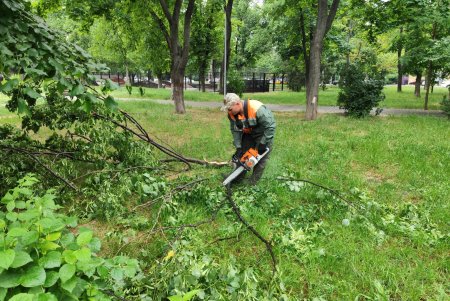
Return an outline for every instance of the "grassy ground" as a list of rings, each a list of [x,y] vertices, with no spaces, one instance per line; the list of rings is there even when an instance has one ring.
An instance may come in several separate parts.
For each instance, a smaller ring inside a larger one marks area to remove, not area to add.
[[[416,98],[413,93],[415,87],[411,86],[403,86],[403,90],[400,94],[396,90],[396,86],[385,86],[384,91],[386,98],[380,105],[380,107],[391,108],[423,109],[424,103],[424,90],[420,98]],[[257,99],[265,103],[276,104],[305,104],[305,92],[276,91],[265,93],[244,93],[243,99],[251,98],[252,99]],[[123,86],[118,90],[113,92],[113,95],[120,98],[125,98],[129,97],[136,98],[165,99],[170,99],[171,93],[171,89],[151,89],[147,88],[144,97],[140,96],[137,88],[133,88],[132,95],[129,95],[125,88]],[[184,99],[194,101],[221,101],[223,97],[217,93],[207,92],[203,93],[195,90],[186,90]],[[336,87],[328,87],[325,91],[321,90],[319,93],[319,101],[320,105],[329,106],[335,106],[339,89]],[[445,88],[435,87],[434,93],[430,94],[429,109],[439,109],[443,96],[449,94]]]
[[[274,150],[264,178],[260,186],[274,193],[282,210],[274,216],[267,213],[267,208],[257,208],[247,213],[253,225],[268,237],[287,234],[277,232],[277,225],[284,220],[296,220],[291,216],[302,216],[297,227],[302,227],[311,243],[312,255],[318,250],[324,255],[302,257],[303,253],[287,251],[278,245],[280,268],[293,295],[310,298],[323,296],[327,300],[365,300],[364,294],[379,301],[384,298],[402,300],[436,300],[448,294],[448,249],[445,243],[430,244],[419,238],[415,239],[398,233],[394,230],[379,241],[378,232],[372,233],[356,217],[349,227],[343,226],[341,221],[350,214],[333,200],[324,197],[318,189],[306,187],[298,192],[293,192],[282,186],[277,177],[289,172],[344,192],[357,188],[376,203],[396,207],[408,204],[415,206],[422,216],[427,215],[427,223],[436,225],[436,230],[447,235],[448,231],[450,196],[450,146],[449,123],[445,118],[423,117],[393,117],[356,120],[334,115],[325,115],[312,122],[303,122],[301,113],[276,114],[278,126]],[[233,150],[225,116],[219,112],[192,108],[186,115],[173,115],[169,106],[130,102],[123,105],[124,109],[135,114],[150,132],[186,155],[209,160],[227,160]],[[270,265],[264,254],[264,247],[250,235],[244,235],[243,243],[220,246],[220,252],[237,255],[239,261],[254,263],[254,255],[265,264]],[[200,169],[196,172],[204,176],[216,173],[216,185],[220,185],[219,171]],[[311,230],[314,224],[319,224],[322,232],[317,235]],[[201,230],[208,236],[214,228]]]
[[[280,271],[289,295],[299,300],[322,298],[317,300],[448,300],[448,240],[450,213],[450,142],[449,121],[445,118],[416,116],[402,117],[374,117],[362,120],[356,120],[337,115],[323,115],[313,122],[303,121],[303,113],[276,113],[277,129],[274,149],[264,177],[257,188],[241,187],[237,191],[244,216],[266,237],[273,240]],[[184,155],[201,159],[224,161],[233,153],[227,119],[224,113],[206,109],[191,109],[184,115],[173,114],[173,106],[131,101],[121,104],[122,108],[136,117],[153,137],[170,145]],[[239,241],[208,244],[206,250],[216,261],[226,260],[231,253],[243,265],[253,267],[260,273],[270,279],[270,261],[263,244],[242,228]],[[307,179],[344,192],[360,190],[357,199],[367,205],[355,211],[315,187],[303,186],[297,191],[288,188],[277,178],[287,173],[294,174],[296,178]],[[195,229],[203,242],[212,241],[229,226],[231,217],[225,214],[209,225]],[[191,174],[208,178],[211,186],[220,186],[221,174],[230,170],[195,167]],[[201,203],[186,204],[190,214],[187,218],[198,220],[209,216]],[[159,241],[149,241],[133,250],[129,248],[122,249],[137,254],[144,252],[159,252]],[[382,222],[386,228],[373,228],[366,222],[374,218],[370,213],[373,206],[382,208]],[[15,117],[0,110],[0,123],[19,121]],[[244,197],[250,194],[260,197],[258,203]],[[108,226],[96,223],[99,235]],[[350,224],[345,226],[342,219],[349,219]],[[441,233],[447,240],[437,239]],[[399,222],[394,224],[390,222],[392,218]],[[331,90],[324,93],[337,94]]]

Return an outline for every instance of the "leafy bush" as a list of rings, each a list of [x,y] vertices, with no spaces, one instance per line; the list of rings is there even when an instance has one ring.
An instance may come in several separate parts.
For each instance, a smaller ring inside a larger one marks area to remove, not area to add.
[[[0,228],[0,300],[110,300],[109,294],[123,295],[123,290],[126,285],[126,280],[135,276],[139,270],[138,261],[121,256],[110,259],[104,259],[96,255],[101,246],[100,240],[93,236],[93,232],[89,229],[81,227],[75,230],[77,223],[76,218],[57,213],[58,206],[54,202],[55,196],[52,190],[42,196],[34,195],[33,186],[38,182],[34,176],[28,176],[19,181],[19,185],[10,191],[1,199]]]
[[[228,73],[227,84],[227,91],[230,92],[238,94],[241,97],[245,89],[245,85],[244,81],[239,73],[235,71],[232,71]]]
[[[288,77],[288,88],[295,92],[300,92],[302,88],[302,86],[305,86],[305,77],[304,72],[296,70],[292,70],[294,71],[289,72]]]
[[[350,116],[361,118],[369,115],[372,109],[378,106],[379,102],[385,98],[384,94],[382,93],[384,82],[377,74],[373,76],[363,71],[359,65],[348,65],[343,71],[341,75],[341,80],[339,84],[341,90],[338,96],[337,104],[341,109],[345,109]],[[377,116],[381,111],[381,109],[377,109],[376,112]]]
[[[441,103],[442,109],[442,110],[448,117],[450,120],[450,99],[446,99],[448,98],[445,96],[443,96],[443,99]]]

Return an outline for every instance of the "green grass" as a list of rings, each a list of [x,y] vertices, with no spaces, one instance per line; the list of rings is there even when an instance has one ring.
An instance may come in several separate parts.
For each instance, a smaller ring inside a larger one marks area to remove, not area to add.
[[[322,296],[328,300],[353,300],[361,294],[380,300],[385,292],[389,299],[406,300],[439,300],[439,292],[446,289],[448,277],[448,250],[444,241],[433,247],[399,234],[388,234],[385,240],[381,243],[357,221],[353,221],[350,227],[342,226],[341,221],[349,214],[336,200],[320,197],[319,189],[307,187],[296,194],[280,186],[277,177],[288,171],[302,177],[346,193],[355,187],[363,191],[377,202],[393,207],[411,203],[423,212],[429,212],[429,224],[433,223],[443,234],[448,234],[450,195],[450,149],[449,122],[445,118],[429,117],[379,117],[357,120],[329,114],[311,122],[302,121],[303,114],[295,113],[276,114],[278,125],[273,153],[260,187],[274,192],[283,216],[306,214],[301,224],[306,227],[320,221],[324,230],[315,240],[312,247],[318,249],[323,248],[326,255],[304,259],[296,254],[279,250],[281,245],[275,245],[286,284],[295,296],[308,299]],[[137,116],[149,131],[187,156],[212,160],[227,160],[233,151],[227,119],[223,113],[205,109],[190,109],[186,115],[176,115],[172,113],[172,107],[140,102],[123,103],[123,108]],[[261,243],[248,233],[243,235],[239,244],[226,244],[216,248],[212,247],[210,251],[219,254],[235,254],[240,262],[265,266],[269,272],[270,262]],[[267,237],[275,237],[283,233],[277,233],[277,225],[285,220],[267,213],[267,208],[250,208],[244,203],[240,204],[248,209],[244,213],[253,225]],[[220,185],[220,171],[196,167],[192,173],[212,178],[216,185]],[[203,229],[199,232],[208,237],[214,237],[215,229]],[[219,225],[226,224],[228,220],[218,220]]]
[[[424,109],[424,97],[425,93],[422,89],[422,94],[420,98],[416,98],[413,93],[414,91],[414,86],[403,86],[403,91],[399,93],[396,90],[396,86],[385,86],[384,91],[386,98],[379,107],[391,108]],[[244,93],[243,99],[251,98],[256,99],[268,104],[296,104],[305,105],[305,92],[276,91],[265,93]],[[122,98],[162,99],[167,101],[171,96],[171,89],[154,89],[146,88],[144,97],[140,96],[137,88],[133,88],[131,96],[129,95],[125,88],[122,87],[112,93],[115,97]],[[194,101],[210,101],[221,102],[223,96],[217,93],[188,90],[185,93],[185,100]],[[319,90],[319,104],[325,106],[336,106],[337,96],[339,92],[339,88],[335,87],[328,87],[325,91]],[[434,92],[430,94],[429,105],[430,110],[440,109],[440,104],[443,96],[448,94],[447,88],[435,87]]]
[[[417,217],[445,235],[449,234],[450,206],[450,142],[449,121],[445,118],[425,116],[375,117],[359,120],[336,115],[324,115],[314,121],[305,122],[303,113],[276,113],[277,127],[274,148],[264,176],[257,188],[243,187],[239,188],[239,201],[243,214],[252,225],[266,237],[272,239],[284,282],[291,296],[299,300],[318,298],[329,300],[448,300],[448,239],[429,245],[419,236],[415,238],[387,230],[385,240],[378,241],[377,236],[366,228],[363,220],[352,219],[349,227],[342,226],[342,219],[349,217],[349,209],[337,200],[325,195],[317,188],[306,186],[296,193],[282,186],[277,177],[287,172],[293,173],[299,178],[307,179],[346,193],[355,187],[379,204],[394,208],[410,204],[416,207],[422,217]],[[135,116],[153,138],[168,144],[186,156],[213,161],[228,161],[234,150],[225,113],[216,110],[191,108],[185,115],[173,114],[173,106],[139,101],[121,102],[121,108]],[[232,253],[242,265],[252,267],[270,282],[270,261],[263,244],[242,228],[239,242],[233,243],[226,242],[209,245],[201,251],[208,253],[218,262],[226,260]],[[282,246],[279,238],[288,234],[283,226],[290,220],[297,231],[301,227],[311,238],[309,256],[303,256]],[[213,224],[192,230],[203,243],[216,239],[236,218],[224,212]],[[228,168],[217,169],[195,166],[190,174],[208,178],[211,186],[221,186],[221,173],[229,172]],[[203,203],[186,204],[188,223],[209,217]],[[134,251],[139,255],[144,247],[149,252],[160,252],[160,240],[145,242]],[[269,195],[261,198],[262,204],[245,200],[245,195]],[[2,111],[0,123],[16,119]],[[271,211],[267,204],[278,206],[279,210]],[[324,93],[336,96],[336,92],[330,89]],[[316,233],[312,230],[315,224],[320,226]],[[286,92],[283,96],[297,94]],[[318,250],[323,250],[323,254],[318,256]]]

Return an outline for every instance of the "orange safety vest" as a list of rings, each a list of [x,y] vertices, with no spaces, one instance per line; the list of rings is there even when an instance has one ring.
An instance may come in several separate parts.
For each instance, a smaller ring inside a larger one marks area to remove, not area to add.
[[[257,124],[256,114],[258,110],[263,104],[260,102],[256,100],[252,100],[248,99],[250,100],[244,101],[244,115],[240,114],[237,115],[238,120],[239,120],[243,123],[243,127],[242,129],[243,133],[249,134],[252,132],[252,128],[256,126]],[[236,117],[230,112],[228,112],[230,120],[236,121]]]

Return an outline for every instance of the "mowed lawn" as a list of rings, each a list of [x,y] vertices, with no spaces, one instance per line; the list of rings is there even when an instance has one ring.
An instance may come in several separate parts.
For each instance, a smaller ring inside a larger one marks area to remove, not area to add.
[[[385,86],[383,92],[386,97],[384,101],[380,103],[380,107],[387,108],[424,109],[424,103],[425,91],[422,89],[421,97],[418,98],[414,96],[414,87],[410,85],[403,87],[400,93],[396,91],[396,86]],[[304,105],[306,101],[305,92],[275,91],[276,92],[258,93],[244,93],[242,97],[244,99],[250,98],[259,100],[265,103],[272,104],[293,104]],[[139,93],[139,89],[133,86],[131,96],[124,87],[121,87],[112,93],[116,98],[130,98],[157,99],[168,100],[171,96],[171,91],[169,88],[163,89],[157,89],[145,88],[145,93],[142,97]],[[185,99],[191,101],[214,101],[218,102],[222,101],[223,96],[212,92],[200,92],[196,90],[185,90]],[[336,106],[337,97],[339,92],[339,87],[327,87],[327,90],[319,90],[319,105],[326,106]],[[449,93],[446,88],[439,87],[435,87],[433,92],[429,96],[429,109],[432,110],[440,109],[440,103],[445,95]]]
[[[240,187],[235,189],[243,214],[255,228],[273,243],[283,281],[289,296],[298,300],[320,298],[315,300],[448,300],[448,259],[450,206],[450,123],[447,118],[423,116],[375,117],[359,120],[336,115],[320,115],[316,121],[304,121],[304,113],[276,113],[277,129],[273,152],[263,179],[257,187]],[[157,141],[163,142],[186,156],[213,161],[227,161],[233,152],[227,117],[218,110],[189,108],[185,115],[173,114],[173,106],[141,101],[120,102],[121,108],[132,114]],[[227,260],[232,254],[241,265],[254,268],[269,284],[271,278],[270,259],[263,244],[247,231],[241,228],[238,243],[228,243],[201,245],[202,251],[218,262]],[[314,186],[297,183],[298,188],[293,189],[278,177],[290,176],[296,179],[306,179],[336,190],[345,195],[354,203],[350,205]],[[195,166],[190,175],[208,178],[208,185],[220,187],[223,173],[229,172],[228,168],[215,169]],[[224,212],[212,225],[198,228],[198,237],[215,239],[218,229],[226,229],[233,221]],[[201,203],[187,204],[197,221],[210,216]],[[18,124],[19,119],[2,108],[0,112],[0,125],[10,121]],[[157,245],[149,241],[133,252],[151,251],[157,249]],[[261,195],[261,204],[245,198],[248,194]]]

